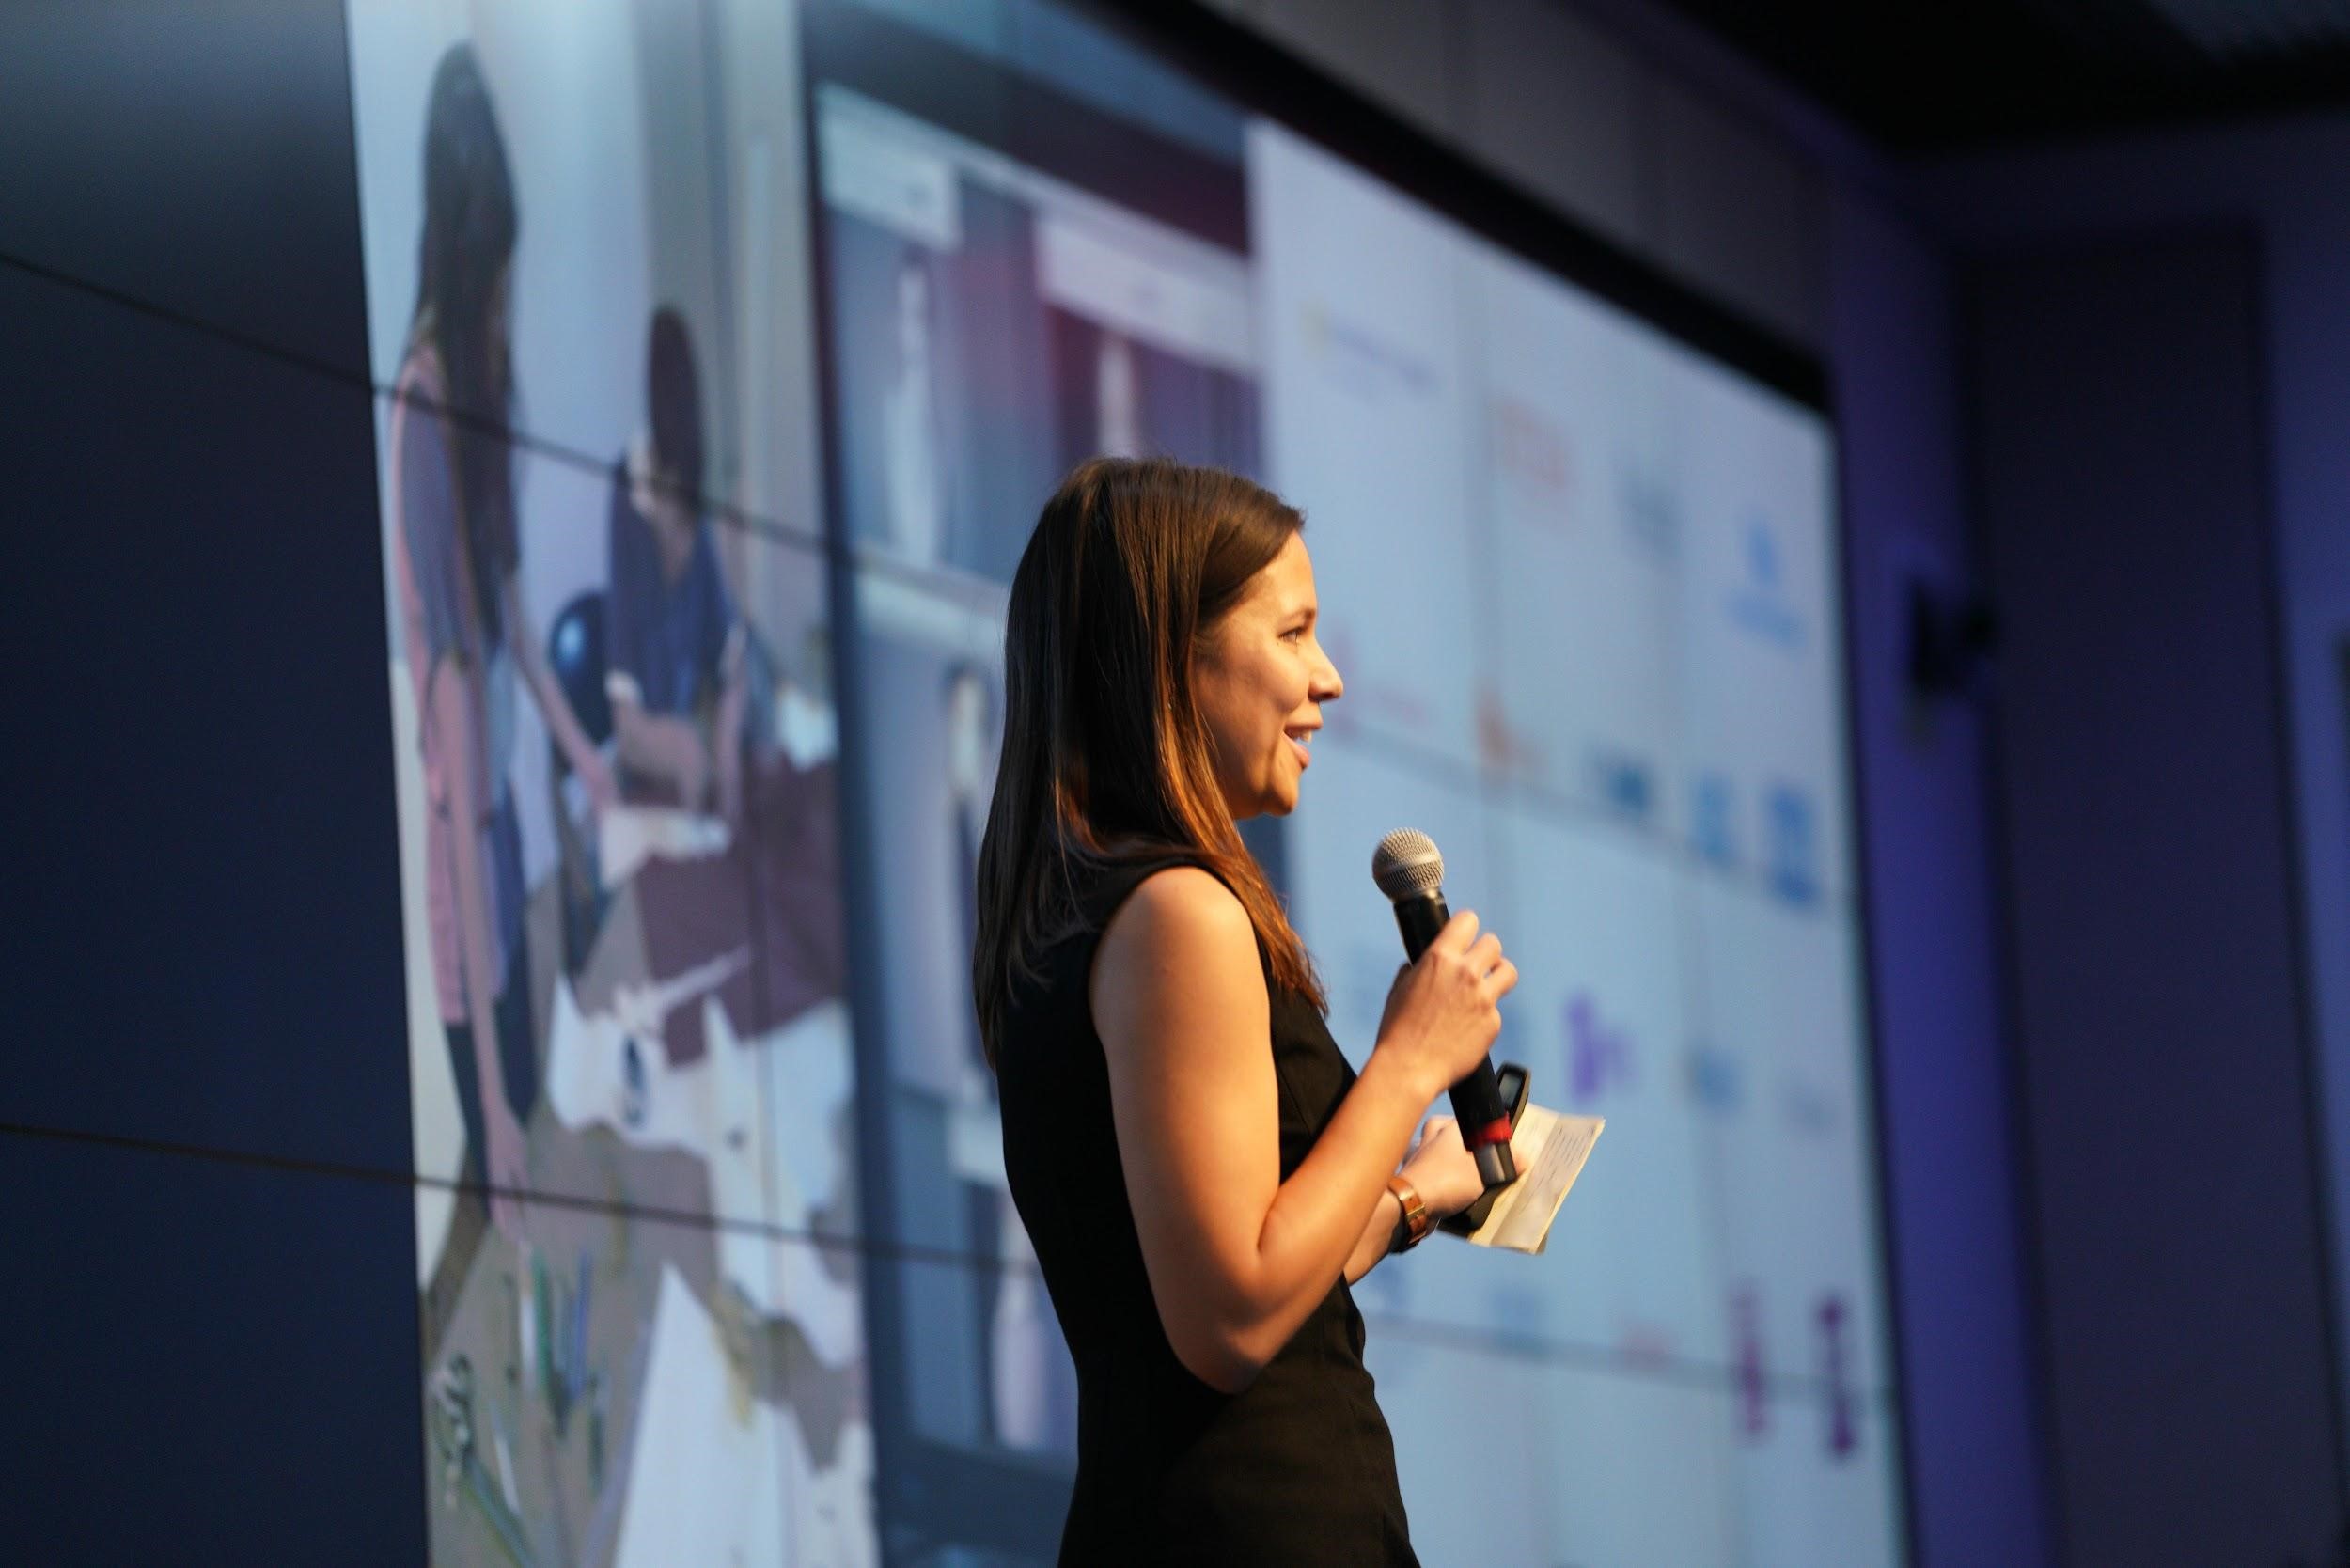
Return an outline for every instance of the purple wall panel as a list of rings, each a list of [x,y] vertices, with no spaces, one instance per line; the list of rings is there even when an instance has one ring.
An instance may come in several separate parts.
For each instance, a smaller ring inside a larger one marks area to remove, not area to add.
[[[2002,617],[1999,787],[2032,1218],[2046,1345],[2060,1539],[2067,1559],[2083,1563],[2279,1562],[2316,1553],[2337,1525],[2336,1449],[2299,973],[2273,604],[2258,252],[2248,232],[2202,229],[2046,248],[1977,264],[1970,350],[1985,560]]]
[[[2296,843],[2300,946],[2316,1100],[2311,1109],[2325,1178],[2320,1200],[2330,1253],[2338,1411],[2350,1429],[2350,1365],[2341,1364],[2350,1335],[2350,742],[2335,648],[2350,627],[2350,118],[2334,115],[2032,152],[1950,160],[1915,183],[1936,221],[1968,249],[1986,253],[2166,225],[2232,220],[2259,232],[2266,317],[2264,342],[2276,592],[2290,740],[2289,794]],[[2350,1445],[2344,1445],[2344,1484],[2350,1484]]]

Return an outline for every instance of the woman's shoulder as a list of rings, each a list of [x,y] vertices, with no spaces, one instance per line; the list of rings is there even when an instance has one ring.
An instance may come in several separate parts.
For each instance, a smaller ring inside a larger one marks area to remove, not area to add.
[[[1250,970],[1259,967],[1260,952],[1251,917],[1236,894],[1203,860],[1179,859],[1159,865],[1132,868],[1119,881],[1124,890],[1100,911],[1095,976],[1158,971],[1207,974],[1245,963]]]
[[[1214,908],[1222,901],[1239,909],[1239,902],[1215,870],[1211,855],[1188,846],[1144,841],[1108,843],[1097,855],[1089,856],[1073,877],[1069,887],[1080,925],[1099,935],[1130,904],[1140,901],[1145,908],[1160,916],[1176,915],[1197,908]]]
[[[1215,1017],[1230,1018],[1237,1010],[1266,1006],[1268,992],[1252,921],[1237,896],[1203,864],[1185,862],[1150,869],[1134,881],[1131,891],[1108,915],[1101,930],[1086,988],[1096,1027],[1104,1042],[1129,1031],[1138,1018],[1182,1017],[1202,1009]]]
[[[1165,936],[1214,939],[1253,933],[1246,912],[1233,890],[1206,865],[1194,859],[1175,859],[1160,865],[1138,868],[1125,878],[1129,889],[1104,917],[1104,938],[1118,929],[1147,932]]]

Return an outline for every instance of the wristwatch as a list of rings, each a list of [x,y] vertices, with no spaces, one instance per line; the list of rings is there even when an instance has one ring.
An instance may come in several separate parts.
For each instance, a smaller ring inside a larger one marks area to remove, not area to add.
[[[1424,1239],[1434,1227],[1434,1221],[1413,1185],[1399,1173],[1388,1177],[1387,1189],[1398,1198],[1402,1214],[1390,1243],[1389,1251],[1393,1253],[1407,1250]]]

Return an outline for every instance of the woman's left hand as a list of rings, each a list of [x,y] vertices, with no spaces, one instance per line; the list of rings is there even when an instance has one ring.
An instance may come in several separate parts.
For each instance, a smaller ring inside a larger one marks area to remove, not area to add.
[[[1435,1216],[1440,1218],[1466,1209],[1483,1194],[1484,1186],[1473,1157],[1467,1153],[1455,1118],[1449,1116],[1430,1117],[1414,1150],[1405,1162],[1402,1173],[1419,1195],[1423,1204]]]
[[[573,769],[588,797],[593,812],[599,817],[618,802],[618,788],[612,770],[600,751],[591,748],[574,761]]]

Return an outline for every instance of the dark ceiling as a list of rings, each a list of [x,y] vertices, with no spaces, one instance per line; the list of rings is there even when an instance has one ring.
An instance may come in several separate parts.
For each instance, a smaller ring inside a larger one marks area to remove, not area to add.
[[[1666,0],[1669,4],[1878,138],[1901,149],[1922,152],[2350,103],[2350,0]]]

